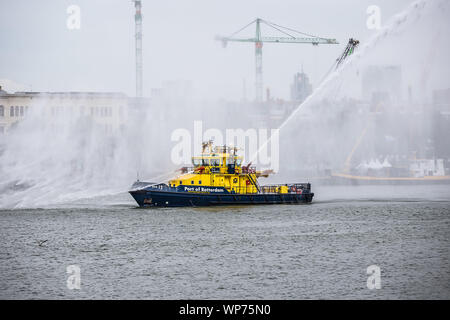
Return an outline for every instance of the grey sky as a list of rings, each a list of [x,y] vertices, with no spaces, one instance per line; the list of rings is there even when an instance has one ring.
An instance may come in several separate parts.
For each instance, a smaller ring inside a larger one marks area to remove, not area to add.
[[[273,97],[288,98],[290,85],[293,75],[302,65],[315,84],[329,68],[351,36],[363,40],[373,32],[366,27],[366,8],[373,3],[381,8],[382,22],[407,6],[413,0],[345,0],[341,1],[329,0],[304,1],[300,0],[261,0],[239,1],[193,0],[189,1],[173,0],[157,1],[143,0],[143,11],[144,93],[149,96],[151,88],[160,87],[164,81],[178,79],[192,80],[196,97],[209,99],[219,97],[238,100],[242,95],[242,81],[246,80],[248,97],[253,97],[254,69],[254,47],[250,44],[232,43],[225,49],[213,39],[216,34],[228,35],[258,17],[289,27],[324,37],[336,38],[341,44],[337,46],[329,45],[318,46],[289,44],[265,44],[263,50],[264,87],[270,87]],[[120,91],[134,96],[134,7],[130,0],[42,0],[38,1],[20,0],[0,0],[0,79],[5,78],[29,85],[36,91]],[[66,26],[67,15],[66,10],[71,3],[81,7],[81,30],[68,30]],[[242,35],[251,35],[252,30]]]

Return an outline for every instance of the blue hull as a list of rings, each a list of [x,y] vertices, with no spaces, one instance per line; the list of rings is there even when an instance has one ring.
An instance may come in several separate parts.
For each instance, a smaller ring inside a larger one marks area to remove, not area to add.
[[[294,193],[280,194],[235,194],[231,193],[221,194],[204,194],[184,192],[141,189],[142,190],[134,190],[129,192],[141,207],[185,207],[190,206],[194,207],[199,206],[237,205],[275,204],[291,204],[310,203],[315,193],[306,193],[298,194]]]

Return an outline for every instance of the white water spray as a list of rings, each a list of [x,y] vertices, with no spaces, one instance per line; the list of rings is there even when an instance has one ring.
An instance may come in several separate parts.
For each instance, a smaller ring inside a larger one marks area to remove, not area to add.
[[[302,119],[306,118],[310,119],[317,119],[324,115],[313,108],[321,103],[324,99],[335,100],[340,90],[344,85],[344,90],[353,90],[354,83],[343,83],[353,73],[360,71],[357,69],[367,65],[366,56],[373,54],[374,51],[383,54],[376,48],[395,37],[400,38],[403,34],[414,32],[408,29],[416,28],[422,24],[432,25],[431,29],[426,31],[433,31],[438,34],[443,34],[442,30],[447,31],[448,24],[446,15],[449,11],[449,2],[444,0],[418,0],[410,5],[402,12],[394,16],[377,32],[360,46],[352,55],[347,58],[341,66],[329,74],[305,101],[298,106],[282,123],[279,127],[280,133],[285,141],[292,141],[286,132],[283,136],[283,129],[293,131],[296,127],[301,129]],[[271,135],[260,147],[255,154],[251,157],[250,161],[256,161],[259,153],[268,148],[272,139]],[[430,41],[430,38],[435,39],[438,37],[429,36],[428,40],[417,38],[417,42],[426,43],[430,45],[430,50],[436,51],[435,45],[442,46],[443,44]],[[289,147],[285,151],[289,150],[287,154],[291,156],[297,153]],[[328,110],[324,112],[335,114],[341,110]],[[396,58],[397,62],[402,59],[400,49]],[[436,61],[426,61],[428,66]],[[324,139],[315,139],[325,143]],[[439,37],[439,41],[443,43],[443,39]],[[393,54],[389,50],[386,54]],[[417,49],[422,52],[422,47]],[[307,149],[302,153],[308,153]],[[418,62],[419,58],[413,61]],[[299,159],[301,164],[301,155]],[[411,55],[415,56],[415,52]],[[406,51],[405,48],[400,48]]]
[[[42,100],[41,105],[34,105],[31,113],[8,134],[2,137],[0,156],[0,208],[41,207],[70,202],[79,199],[115,194],[127,191],[139,171],[141,178],[152,182],[167,182],[163,178],[173,176],[175,167],[169,162],[170,133],[173,128],[182,127],[191,120],[183,110],[177,110],[180,123],[175,123],[170,110],[166,112],[167,118],[158,119],[152,110],[130,116],[123,128],[106,133],[101,124],[88,117],[68,112],[53,118],[49,113],[47,101]],[[405,62],[405,78],[418,88],[418,78],[423,79],[423,70],[427,70],[427,78],[430,87],[438,82],[444,88],[449,86],[446,70],[449,47],[447,38],[449,3],[443,0],[420,0],[409,6],[407,10],[393,17],[383,28],[367,41],[335,72],[329,75],[310,97],[291,114],[281,125],[281,139],[289,146],[281,151],[280,159],[291,159],[294,166],[302,166],[309,156],[312,163],[329,158],[339,163],[356,136],[349,134],[360,129],[348,120],[341,120],[342,106],[336,105],[334,96],[345,97],[352,96],[358,89],[353,80],[359,69],[373,62],[382,63],[394,63]],[[437,56],[431,62],[427,54],[433,48]],[[439,31],[445,36],[439,37],[439,43],[432,43]],[[306,126],[303,117],[309,117],[313,125]],[[210,107],[206,117],[215,116]],[[303,147],[309,139],[312,149]],[[332,100],[327,106],[321,103],[327,99]],[[439,64],[441,70],[432,69]],[[168,172],[164,177],[160,176],[162,172]],[[258,152],[269,144],[270,139]],[[421,33],[422,26],[426,31]]]

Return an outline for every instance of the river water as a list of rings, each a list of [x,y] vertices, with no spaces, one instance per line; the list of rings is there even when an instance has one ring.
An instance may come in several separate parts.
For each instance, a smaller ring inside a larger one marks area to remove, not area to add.
[[[343,186],[313,187],[317,195],[311,205],[284,205],[198,208],[138,209],[129,194],[89,199],[50,208],[32,209],[0,210],[0,299],[285,299],[450,299],[450,186]],[[367,266],[376,265],[381,268],[381,289],[367,289]],[[81,284],[79,290],[67,288],[68,265],[77,265],[80,269]],[[37,241],[48,240],[40,246]]]

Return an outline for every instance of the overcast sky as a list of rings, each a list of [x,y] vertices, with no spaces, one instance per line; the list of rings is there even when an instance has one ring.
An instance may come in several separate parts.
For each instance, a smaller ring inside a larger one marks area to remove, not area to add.
[[[143,16],[144,94],[149,96],[152,88],[161,87],[164,81],[181,79],[192,80],[196,97],[210,99],[218,98],[241,99],[244,79],[247,85],[247,97],[254,97],[254,45],[246,43],[231,43],[225,49],[214,39],[215,35],[229,35],[257,17],[288,27],[323,37],[336,38],[341,45],[325,45],[317,47],[304,44],[265,44],[263,50],[263,68],[264,88],[270,87],[273,97],[288,98],[293,75],[303,67],[310,76],[314,85],[325,74],[350,37],[365,40],[374,32],[366,27],[368,5],[380,6],[382,23],[406,7],[413,0],[316,0],[312,1],[298,0],[163,0],[143,0]],[[31,86],[34,91],[120,91],[132,96],[135,92],[134,7],[130,0],[42,0],[38,1],[20,0],[0,0],[0,79],[8,79]],[[67,17],[67,7],[74,4],[81,8],[81,30],[69,30],[66,25]],[[241,34],[245,36],[253,35],[254,28]]]

